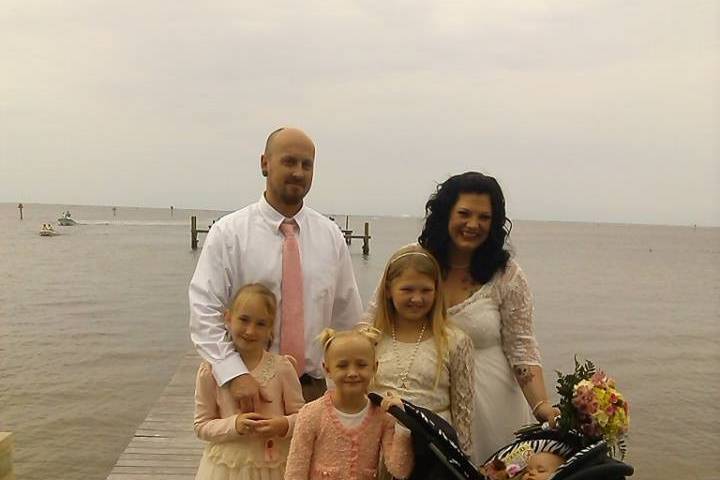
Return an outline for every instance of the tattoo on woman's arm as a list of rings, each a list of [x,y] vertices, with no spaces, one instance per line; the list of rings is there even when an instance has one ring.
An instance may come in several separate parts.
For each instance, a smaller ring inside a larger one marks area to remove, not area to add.
[[[521,388],[523,388],[527,385],[533,380],[535,376],[532,372],[528,366],[516,366],[515,369],[515,373],[516,379]]]

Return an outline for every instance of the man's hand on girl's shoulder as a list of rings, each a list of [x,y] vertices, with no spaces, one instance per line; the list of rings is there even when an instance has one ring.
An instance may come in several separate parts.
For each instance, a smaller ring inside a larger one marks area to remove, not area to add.
[[[241,412],[254,412],[259,401],[270,403],[271,400],[265,391],[251,374],[247,373],[232,379],[229,384],[230,392],[233,398],[238,401]]]

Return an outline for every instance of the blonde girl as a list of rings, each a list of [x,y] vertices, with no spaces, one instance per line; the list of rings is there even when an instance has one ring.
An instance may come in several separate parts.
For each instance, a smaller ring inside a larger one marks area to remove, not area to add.
[[[367,395],[369,385],[377,369],[376,350],[377,331],[368,325],[360,325],[353,330],[338,332],[326,328],[319,337],[324,349],[324,360],[323,367],[327,375],[333,382],[334,388],[322,397],[304,406],[298,416],[287,465],[285,480],[369,480],[377,477],[381,450],[388,469],[396,478],[407,478],[412,470],[413,456],[409,431],[395,422],[386,410],[393,405],[403,408],[400,398],[392,394],[386,396],[379,408],[369,402]]]
[[[461,448],[467,453],[472,450],[471,427],[473,411],[473,382],[474,366],[472,341],[462,331],[449,325],[443,300],[441,272],[436,260],[420,246],[412,245],[401,249],[391,256],[376,293],[376,297],[368,313],[375,327],[383,333],[377,347],[379,365],[372,390],[381,394],[390,392],[437,413],[451,423],[457,431]]]
[[[270,401],[259,402],[255,412],[242,412],[228,389],[219,387],[212,373],[212,366],[206,360],[200,365],[196,380],[194,429],[199,438],[209,442],[203,454],[195,480],[282,480],[296,416],[304,402],[300,383],[290,357],[282,356],[266,351],[272,341],[273,324],[276,314],[276,300],[274,294],[262,284],[247,284],[237,291],[224,315],[226,327],[235,347],[251,374],[265,390]]]

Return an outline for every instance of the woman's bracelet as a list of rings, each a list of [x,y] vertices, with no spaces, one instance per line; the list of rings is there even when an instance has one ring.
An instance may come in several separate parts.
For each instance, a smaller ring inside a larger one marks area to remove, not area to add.
[[[533,415],[536,416],[536,412],[540,406],[546,403],[548,403],[550,402],[546,399],[544,399],[539,401],[532,407],[532,411],[531,409]]]

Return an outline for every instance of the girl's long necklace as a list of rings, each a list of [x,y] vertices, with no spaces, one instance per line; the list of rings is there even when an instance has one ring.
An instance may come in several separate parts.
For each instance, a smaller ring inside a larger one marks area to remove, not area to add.
[[[420,345],[428,322],[424,321],[417,340],[407,365],[405,371],[400,373],[400,388],[407,389],[407,378]],[[394,321],[391,325],[392,327],[393,350],[396,358],[397,365],[400,365],[400,358]]]

